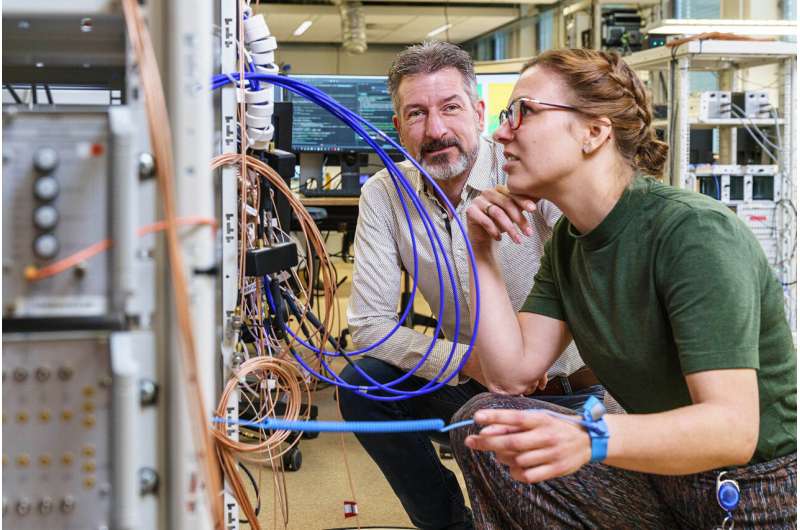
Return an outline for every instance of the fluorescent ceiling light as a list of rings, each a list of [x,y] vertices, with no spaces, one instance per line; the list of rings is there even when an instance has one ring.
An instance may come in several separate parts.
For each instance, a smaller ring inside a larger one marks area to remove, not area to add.
[[[793,21],[777,20],[737,20],[691,19],[664,19],[645,29],[645,33],[653,35],[659,34],[664,35],[692,35],[709,32],[731,33],[752,36],[783,36],[796,34],[797,28],[797,23]]]
[[[427,37],[433,37],[447,30],[453,26],[449,23],[434,29],[427,34]]]
[[[309,19],[304,21],[294,30],[293,35],[296,36],[300,36],[305,33],[308,29],[313,23],[313,21]]]

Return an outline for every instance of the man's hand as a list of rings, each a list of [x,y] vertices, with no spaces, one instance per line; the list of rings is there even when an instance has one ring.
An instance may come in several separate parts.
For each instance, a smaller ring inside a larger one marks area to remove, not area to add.
[[[476,412],[474,418],[477,424],[486,425],[478,435],[467,436],[465,443],[471,449],[495,452],[497,459],[509,467],[510,474],[516,480],[527,483],[533,483],[571,474],[590,461],[591,455],[591,442],[587,432],[580,426],[536,411],[487,409]]]

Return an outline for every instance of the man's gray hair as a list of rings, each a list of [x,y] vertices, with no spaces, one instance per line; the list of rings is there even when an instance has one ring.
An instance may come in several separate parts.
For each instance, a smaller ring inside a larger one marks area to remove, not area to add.
[[[462,76],[465,90],[470,98],[473,105],[477,103],[477,84],[473,62],[469,54],[456,45],[441,41],[427,41],[420,44],[410,46],[398,55],[393,62],[388,73],[388,86],[395,112],[398,112],[399,103],[397,91],[403,78],[419,74],[430,74],[446,68],[454,68],[460,72]]]

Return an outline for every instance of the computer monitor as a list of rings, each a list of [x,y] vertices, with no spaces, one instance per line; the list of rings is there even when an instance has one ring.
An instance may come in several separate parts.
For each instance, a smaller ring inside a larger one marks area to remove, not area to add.
[[[287,90],[284,95],[284,101],[293,101],[292,151],[301,152],[333,153],[346,152],[370,152],[370,147],[347,126],[335,117],[308,100]],[[351,110],[359,114],[393,139],[399,141],[392,122],[393,110],[385,76],[337,76],[299,75],[293,77],[320,89]],[[486,106],[485,134],[491,135],[499,124],[499,113],[507,105],[514,86],[519,77],[518,73],[499,73],[495,74],[477,74],[478,97],[484,101]],[[383,149],[391,150],[391,146],[386,142],[381,142]]]
[[[351,129],[331,114],[305,99],[286,90],[283,99],[292,102],[293,109],[292,140],[292,150],[300,154],[301,184],[313,179],[322,188],[322,168],[325,157],[339,161],[342,168],[342,187],[357,195],[363,176],[358,168],[364,164],[356,154],[371,152],[371,148]],[[359,114],[399,143],[397,133],[392,123],[393,109],[385,76],[339,76],[299,75],[293,77],[323,91],[351,110]],[[506,107],[514,86],[519,77],[517,73],[477,74],[478,97],[484,101],[486,106],[486,117],[483,133],[490,136],[499,125],[499,115],[501,110]],[[391,151],[391,146],[386,142],[380,142],[383,148]]]
[[[355,153],[372,151],[371,147],[347,125],[325,110],[304,98],[285,90],[284,99],[293,102],[292,150],[301,153]],[[327,94],[344,106],[360,115],[394,140],[399,141],[392,122],[393,110],[385,76],[337,76],[299,75],[291,77],[311,85]],[[378,144],[388,151],[394,148],[387,142],[382,140]]]

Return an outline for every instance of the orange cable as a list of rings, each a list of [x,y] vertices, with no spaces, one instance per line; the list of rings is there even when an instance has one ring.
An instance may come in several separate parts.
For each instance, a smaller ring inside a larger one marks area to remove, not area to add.
[[[45,267],[39,268],[32,265],[25,268],[25,279],[32,282],[37,281],[60,274],[102,252],[107,251],[113,244],[113,240],[106,239],[95,243]],[[216,229],[217,223],[215,219],[196,216],[190,216],[176,219],[176,225],[208,225]],[[165,230],[168,225],[166,221],[161,221],[141,227],[137,231],[138,237]]]
[[[173,179],[175,175],[174,161],[172,149],[172,136],[163,87],[153,45],[137,0],[121,0],[128,36],[140,75],[151,146],[155,154],[157,179],[161,195],[167,225],[166,229],[171,281],[180,340],[179,352],[181,359],[179,366],[186,385],[185,389],[191,427],[193,432],[192,440],[198,461],[200,475],[203,483],[210,517],[214,528],[221,530],[224,526],[223,508],[219,495],[222,490],[220,471],[215,458],[214,439],[208,429],[208,413],[205,409],[204,390],[200,384],[198,357],[192,325],[187,279],[184,270],[182,255],[176,229],[175,194]]]

